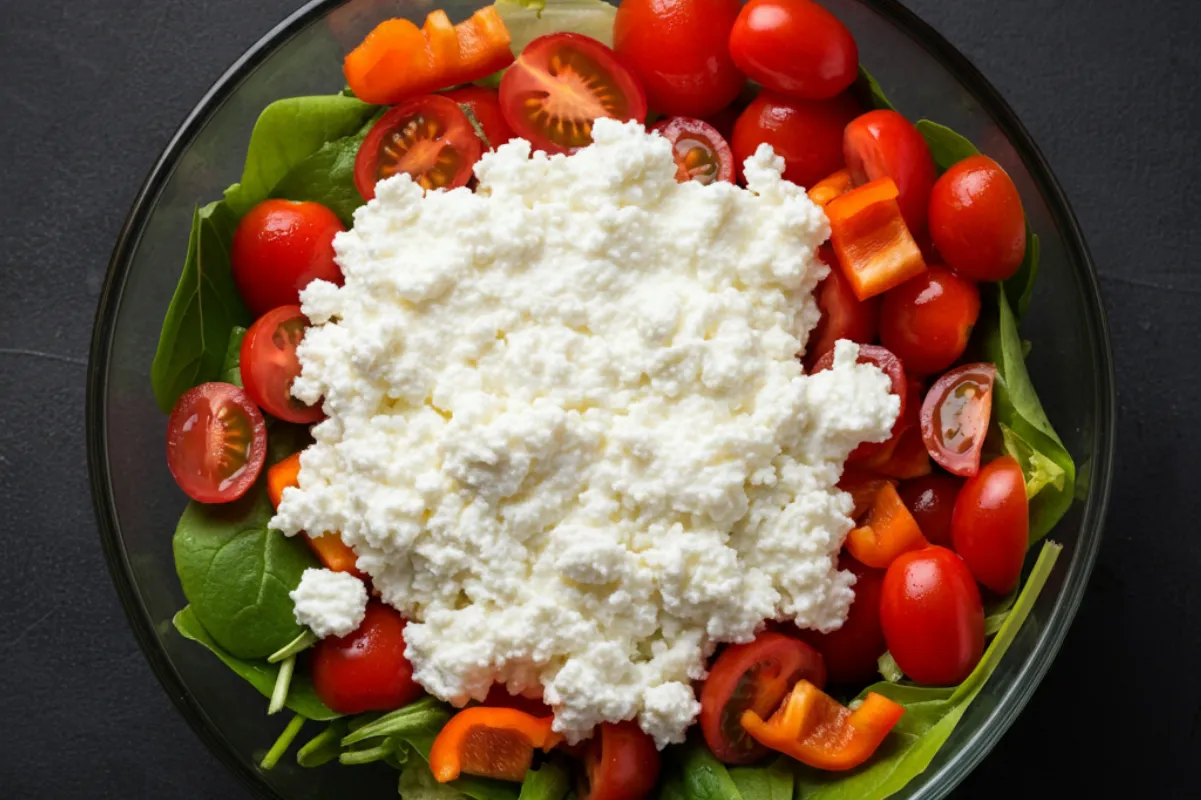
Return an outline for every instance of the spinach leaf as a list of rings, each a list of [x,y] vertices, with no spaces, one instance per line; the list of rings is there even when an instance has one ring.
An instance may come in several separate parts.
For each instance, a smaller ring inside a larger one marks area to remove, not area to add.
[[[781,757],[770,764],[762,766],[745,766],[728,768],[728,772],[740,795],[743,800],[792,800],[795,780],[791,762],[787,758]]]
[[[232,326],[250,324],[250,316],[236,291],[230,269],[229,248],[237,220],[223,203],[217,202],[195,210],[185,264],[165,317],[151,370],[151,382],[157,404],[164,413],[170,412],[178,399],[188,388],[220,377]]]
[[[1019,319],[1026,315],[1040,265],[1041,245],[1039,237],[1033,233],[1027,220],[1026,228],[1027,238],[1027,249],[1016,273],[1004,282],[1003,285],[1011,306]]]
[[[253,686],[263,697],[269,697],[275,685],[278,667],[265,662],[236,658],[219,645],[204,627],[190,606],[186,606],[173,617],[173,625],[181,635],[204,646],[221,660],[230,669]],[[306,675],[296,674],[293,679],[286,703],[286,707],[308,719],[321,721],[334,719],[339,716],[323,704],[314,691],[311,682]]]
[[[247,328],[240,326],[234,326],[230,333],[222,366],[219,380],[241,387],[243,386],[240,373],[240,351],[242,343],[247,332]]]
[[[216,642],[235,657],[245,659],[265,658],[291,641],[303,630],[295,620],[289,592],[296,588],[305,569],[320,566],[305,542],[266,527],[273,513],[261,480],[245,497],[233,503],[212,505],[190,502],[178,523],[173,542],[176,568],[193,613]]]
[[[511,36],[511,48],[514,54],[519,54],[531,41],[546,34],[566,31],[586,35],[612,47],[613,41],[613,26],[616,14],[616,7],[600,0],[495,0],[493,5],[507,26]]]
[[[703,743],[690,738],[685,744],[664,751],[664,767],[659,796],[660,800],[741,800],[738,788],[725,765],[720,762]]]
[[[570,788],[570,771],[560,758],[551,758],[544,762],[539,769],[528,771],[521,786],[518,800],[563,800]],[[781,800],[791,800],[791,798],[784,798]]]
[[[862,64],[860,63],[857,78],[851,89],[852,93],[862,106],[871,109],[897,111],[896,107],[889,100],[878,82]]]
[[[916,124],[916,128],[926,141],[933,157],[940,171],[944,171],[960,161],[980,152],[972,142],[951,129],[927,119],[921,119]]]

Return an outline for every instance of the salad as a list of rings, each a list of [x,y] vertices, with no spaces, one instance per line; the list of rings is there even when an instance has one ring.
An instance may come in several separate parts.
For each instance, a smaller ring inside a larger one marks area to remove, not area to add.
[[[150,379],[167,421],[167,467],[190,500],[172,542],[186,605],[173,624],[269,699],[266,712],[292,715],[260,766],[384,763],[397,770],[399,796],[507,800],[733,800],[890,797],[924,771],[997,666],[1034,604],[1062,549],[1045,538],[1073,501],[1076,469],[1031,386],[1018,326],[1033,293],[1040,255],[1017,189],[1001,166],[946,126],[902,116],[863,66],[854,37],[836,17],[811,0],[498,0],[459,23],[433,10],[422,24],[388,19],[346,55],[341,92],[276,101],[263,110],[251,136],[242,180],[195,214],[184,268],[165,320]]]

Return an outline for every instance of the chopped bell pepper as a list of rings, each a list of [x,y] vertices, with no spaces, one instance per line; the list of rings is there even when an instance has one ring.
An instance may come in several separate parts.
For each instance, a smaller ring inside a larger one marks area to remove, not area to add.
[[[366,577],[356,568],[357,556],[337,533],[326,533],[315,537],[307,533],[304,537],[319,560],[324,566],[332,571],[350,573],[361,579]],[[267,486],[268,496],[273,507],[278,509],[285,488],[299,487],[298,479],[300,468],[300,451],[270,466],[267,473]]]
[[[892,484],[886,482],[878,488],[869,511],[861,523],[848,534],[845,545],[851,556],[867,566],[880,569],[887,568],[896,558],[904,553],[929,546],[917,523]]]
[[[844,168],[821,180],[808,190],[808,196],[813,203],[824,208],[833,200],[848,192],[852,187],[852,177],[848,169]]]
[[[865,762],[876,750],[904,713],[904,707],[877,693],[869,692],[860,706],[853,711],[839,703],[809,682],[802,680],[797,683],[790,694],[769,720],[765,721],[753,710],[749,709],[742,714],[741,724],[748,734],[763,745],[817,769],[840,771],[851,769]]]
[[[903,480],[929,475],[932,471],[932,464],[919,427],[908,427],[892,438],[885,449],[863,461],[863,466],[874,470],[887,477]]]
[[[926,266],[922,253],[902,218],[898,201],[899,191],[891,178],[883,178],[863,185],[831,200],[825,208],[831,227],[831,241],[841,267],[857,298],[861,301],[882,293],[923,272]]]
[[[562,740],[562,736],[552,730],[553,716],[537,717],[515,709],[478,706],[460,711],[444,726],[435,739],[430,752],[429,765],[436,780],[443,783],[456,779],[461,773],[512,781],[522,781],[532,763],[534,747],[548,753]]]
[[[285,488],[298,487],[298,479],[300,468],[300,453],[299,451],[269,467],[267,473],[267,484],[268,496],[273,508],[278,509]]]

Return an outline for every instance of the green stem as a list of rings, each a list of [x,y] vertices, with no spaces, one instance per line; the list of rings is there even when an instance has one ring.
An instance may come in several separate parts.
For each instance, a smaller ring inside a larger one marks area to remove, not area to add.
[[[392,753],[393,749],[392,743],[387,739],[383,743],[373,748],[361,750],[344,752],[339,757],[340,763],[347,765],[365,764],[380,760],[385,758]]]
[[[259,764],[263,770],[271,770],[286,752],[301,730],[306,720],[302,715],[296,713]]]
[[[295,666],[295,656],[290,656],[281,663],[268,708],[268,714],[274,714],[284,708]]]
[[[274,664],[296,655],[310,647],[318,641],[318,637],[307,628],[293,640],[282,648],[271,655],[267,659],[268,663]]]

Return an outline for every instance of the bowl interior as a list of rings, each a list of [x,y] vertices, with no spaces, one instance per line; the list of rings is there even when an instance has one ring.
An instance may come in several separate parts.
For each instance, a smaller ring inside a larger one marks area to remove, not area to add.
[[[181,269],[194,205],[218,198],[225,187],[238,179],[250,131],[261,109],[276,98],[341,90],[341,56],[378,21],[398,14],[420,21],[432,5],[414,0],[320,0],[305,7],[266,36],[219,81],[180,129],[144,186],[115,251],[97,317],[88,389],[89,460],[101,532],[115,580],[135,632],[161,681],[198,733],[238,775],[265,797],[310,798],[334,796],[353,784],[361,797],[394,797],[395,773],[388,769],[326,767],[305,771],[286,758],[269,774],[256,765],[286,720],[265,716],[265,702],[208,654],[175,634],[170,619],[185,603],[171,560],[171,534],[186,500],[173,483],[163,459],[164,418],[155,405],[148,377],[160,326]],[[893,0],[823,0],[856,34],[863,60],[896,105],[911,118],[928,117],[958,130],[999,161],[1018,183],[1033,229],[1042,239],[1042,269],[1022,335],[1034,343],[1028,366],[1047,412],[1080,468],[1079,499],[1051,536],[1066,548],[1034,611],[994,675],[928,770],[898,797],[941,798],[982,758],[1027,700],[1063,638],[1084,587],[1096,551],[1111,473],[1114,420],[1112,362],[1097,286],[1079,230],[1045,163],[1011,111],[974,69],[941,38]],[[483,4],[451,0],[440,3],[456,22]]]

